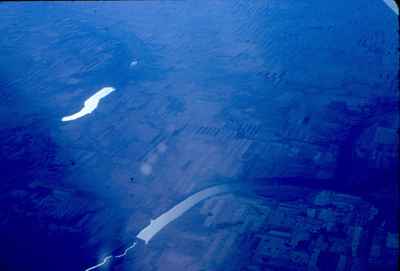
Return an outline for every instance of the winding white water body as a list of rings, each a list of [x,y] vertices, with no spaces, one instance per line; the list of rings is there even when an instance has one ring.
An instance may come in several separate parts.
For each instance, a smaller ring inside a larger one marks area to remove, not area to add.
[[[171,222],[179,217],[198,203],[206,199],[219,194],[226,193],[230,191],[229,187],[226,185],[221,185],[205,189],[190,196],[172,208],[155,219],[150,221],[150,225],[141,230],[136,237],[142,240],[147,244],[156,234]]]
[[[103,261],[98,264],[93,266],[86,269],[84,270],[87,271],[88,271],[96,269],[106,264],[113,258],[120,258],[125,257],[129,250],[135,247],[137,243],[134,241],[130,246],[126,248],[122,254],[116,255],[109,255],[105,257],[104,257]]]
[[[396,3],[394,2],[396,1],[390,0],[383,0],[387,6],[391,9],[392,9],[393,12],[395,12],[395,14],[399,15],[399,9]]]
[[[72,121],[82,117],[93,112],[97,107],[101,99],[105,97],[115,90],[113,87],[104,87],[97,92],[86,100],[82,109],[78,112],[68,116],[63,117],[61,120],[64,122],[68,121]]]
[[[136,246],[136,242],[133,242],[132,245],[131,245],[125,249],[123,253],[115,256],[115,258],[120,258],[126,256],[126,255],[128,251]]]
[[[102,262],[94,266],[90,267],[84,270],[87,271],[88,271],[96,269],[102,266],[108,262],[113,256],[111,255],[106,257],[105,257]]]
[[[166,226],[170,223],[178,218],[190,209],[200,202],[211,197],[221,194],[231,192],[231,188],[227,185],[219,185],[213,187],[202,190],[190,196],[178,204],[155,219],[151,221],[149,225],[143,229],[137,234],[136,238],[143,240],[146,244],[160,231]],[[122,254],[116,255],[109,255],[104,258],[102,262],[84,270],[88,271],[96,269],[108,263],[111,259],[116,258],[121,258],[127,255],[128,251],[136,246],[135,240],[130,246],[126,248]]]

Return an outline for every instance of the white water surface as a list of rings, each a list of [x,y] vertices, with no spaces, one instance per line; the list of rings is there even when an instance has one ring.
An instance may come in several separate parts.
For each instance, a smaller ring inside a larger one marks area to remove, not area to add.
[[[150,221],[149,225],[140,231],[136,237],[142,240],[147,244],[157,233],[170,223],[178,218],[195,205],[200,202],[206,199],[216,195],[229,192],[230,190],[227,185],[219,185],[221,186],[216,186],[202,190],[190,196],[178,204],[155,219]]]
[[[93,112],[97,107],[101,99],[105,97],[115,90],[115,88],[111,87],[104,87],[97,92],[86,100],[82,109],[78,112],[68,116],[64,117],[60,120],[64,122],[68,121],[72,121],[80,118]]]

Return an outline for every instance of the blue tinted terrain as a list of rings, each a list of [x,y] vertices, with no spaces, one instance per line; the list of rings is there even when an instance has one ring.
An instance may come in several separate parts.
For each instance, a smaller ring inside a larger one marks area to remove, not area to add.
[[[399,44],[398,9],[388,0],[291,1],[285,0],[251,1],[166,1],[30,3],[0,3],[0,241],[0,271],[92,270],[229,271],[293,270],[330,271],[397,270],[399,251],[398,213],[398,144],[399,122],[398,92]]]

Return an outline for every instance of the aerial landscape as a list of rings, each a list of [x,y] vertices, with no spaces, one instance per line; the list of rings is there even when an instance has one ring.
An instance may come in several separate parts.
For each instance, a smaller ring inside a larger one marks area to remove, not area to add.
[[[0,271],[92,271],[298,271],[394,271],[399,269],[399,16],[397,4],[390,0],[310,0],[208,1],[200,0],[172,1],[124,1],[0,2],[0,207]]]

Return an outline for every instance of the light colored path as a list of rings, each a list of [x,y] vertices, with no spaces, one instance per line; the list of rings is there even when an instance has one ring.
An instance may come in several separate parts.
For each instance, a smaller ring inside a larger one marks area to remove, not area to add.
[[[97,107],[101,99],[105,97],[115,90],[113,87],[104,87],[86,100],[82,109],[78,112],[68,116],[63,117],[61,120],[64,122],[68,121],[72,121],[82,117],[93,112]]]

